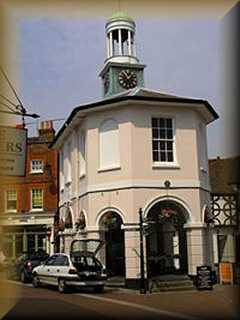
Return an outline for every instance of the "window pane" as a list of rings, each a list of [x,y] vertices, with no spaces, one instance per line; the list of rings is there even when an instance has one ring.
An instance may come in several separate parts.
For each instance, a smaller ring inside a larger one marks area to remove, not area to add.
[[[165,150],[165,142],[164,141],[160,141],[160,150],[163,151]]]
[[[153,118],[152,121],[152,127],[158,127],[158,122],[156,118]]]
[[[166,130],[162,129],[160,131],[160,138],[162,139],[166,138],[165,131]]]
[[[153,151],[153,161],[159,161],[158,152],[157,151]]]
[[[167,137],[168,139],[172,139],[173,138],[173,134],[172,129],[168,129],[167,132]]]
[[[158,149],[159,143],[158,141],[153,141],[153,151],[157,151],[159,148]]]
[[[165,127],[165,119],[164,118],[160,118],[160,122],[159,120],[160,124],[160,127],[163,128]]]
[[[168,161],[172,162],[173,160],[173,152],[168,152]]]
[[[167,144],[167,150],[168,150],[172,151],[173,149],[173,142],[169,142],[169,141],[165,144]]]
[[[41,160],[32,160],[31,165],[31,171],[34,172],[42,172],[43,170],[43,161]]]
[[[158,133],[158,129],[154,129],[152,130],[153,134],[153,138],[158,138],[159,137]]]
[[[43,206],[43,193],[42,189],[33,189],[32,192],[32,208],[35,209],[41,209]]]
[[[160,152],[160,161],[166,161],[166,153],[164,152]]]
[[[172,119],[166,119],[166,127],[168,128],[172,128]]]
[[[6,202],[6,209],[9,210],[16,210],[17,208],[17,191],[15,190],[8,190],[7,192],[6,199],[7,197]]]

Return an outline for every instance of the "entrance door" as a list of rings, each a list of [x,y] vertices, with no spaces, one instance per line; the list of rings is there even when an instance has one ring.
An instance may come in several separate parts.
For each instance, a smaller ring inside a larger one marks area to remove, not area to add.
[[[181,207],[173,202],[163,201],[153,206],[149,213],[148,218],[151,222],[151,229],[148,233],[146,238],[147,242],[147,250],[148,272],[149,277],[153,277],[166,274],[187,274],[187,248],[186,233],[183,226],[185,222],[185,218]]]
[[[106,268],[109,276],[125,276],[125,265],[124,242],[124,231],[121,229],[122,221],[121,217],[116,213],[112,211],[105,213],[100,222],[101,229],[104,230],[105,250]]]

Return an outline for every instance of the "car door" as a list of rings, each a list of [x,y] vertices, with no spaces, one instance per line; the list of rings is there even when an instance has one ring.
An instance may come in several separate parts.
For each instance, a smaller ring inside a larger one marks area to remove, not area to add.
[[[41,266],[38,271],[39,278],[42,283],[50,284],[54,284],[53,275],[53,266],[54,262],[57,257],[58,256],[54,255],[50,257],[49,257],[45,263]]]
[[[58,285],[58,279],[61,278],[66,278],[68,275],[69,266],[69,262],[68,257],[64,254],[58,254],[51,267],[52,280],[54,285]]]

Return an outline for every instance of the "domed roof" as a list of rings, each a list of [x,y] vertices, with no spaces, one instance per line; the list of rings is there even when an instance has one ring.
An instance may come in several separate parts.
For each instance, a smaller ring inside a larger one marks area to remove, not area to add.
[[[124,12],[123,11],[120,11],[116,12],[109,18],[108,23],[115,21],[123,20],[126,21],[130,22],[135,24],[134,20]]]

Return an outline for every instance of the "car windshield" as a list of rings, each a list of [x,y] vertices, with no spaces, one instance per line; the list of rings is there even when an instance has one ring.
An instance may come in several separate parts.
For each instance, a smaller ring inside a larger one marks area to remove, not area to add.
[[[93,256],[76,255],[72,255],[71,259],[74,266],[78,271],[97,271],[101,269],[101,263]]]

